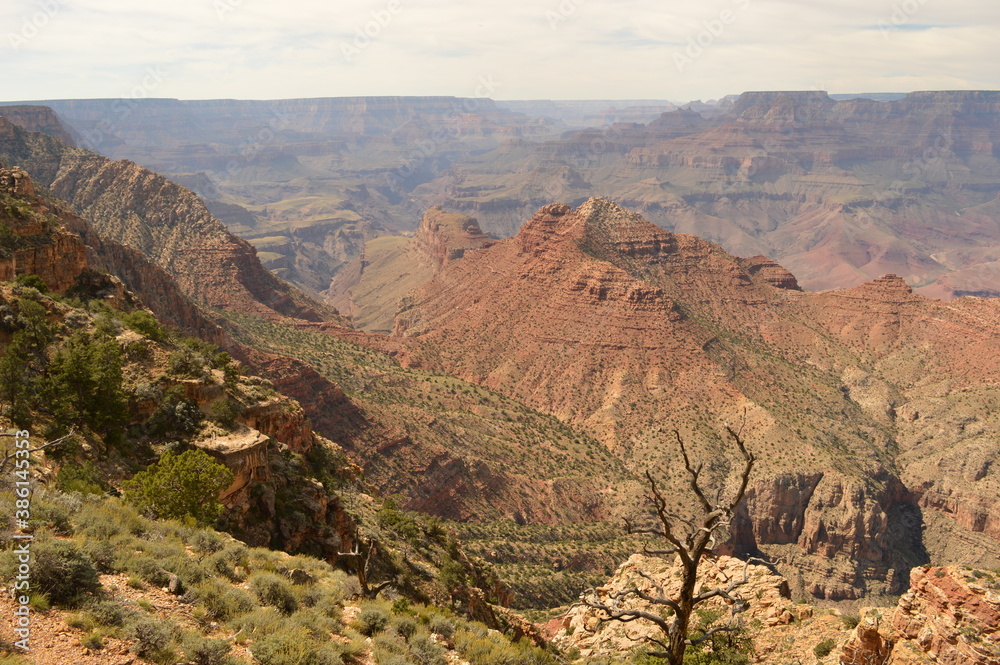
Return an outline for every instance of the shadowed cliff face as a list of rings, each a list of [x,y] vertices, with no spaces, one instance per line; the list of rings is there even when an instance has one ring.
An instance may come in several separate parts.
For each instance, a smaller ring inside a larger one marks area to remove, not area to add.
[[[418,362],[502,392],[591,432],[635,470],[654,469],[669,489],[684,487],[675,448],[664,442],[663,428],[678,427],[720,482],[729,466],[727,446],[714,435],[746,411],[748,432],[763,464],[748,496],[746,515],[734,525],[733,546],[743,551],[761,551],[798,574],[797,589],[831,599],[856,598],[866,590],[901,591],[909,567],[927,559],[920,535],[921,510],[950,511],[968,531],[989,541],[993,523],[986,516],[1000,481],[980,438],[995,420],[997,345],[1000,341],[1000,301],[961,299],[948,305],[916,295],[903,280],[892,274],[852,289],[813,294],[799,290],[792,274],[764,258],[740,259],[697,237],[669,233],[606,200],[593,199],[575,210],[563,204],[544,206],[517,234],[451,264],[406,300],[396,319],[396,335],[409,342]],[[946,447],[927,438],[935,424],[950,443]]]
[[[284,315],[314,320],[333,315],[277,279],[260,265],[253,247],[229,233],[208,211],[202,201],[191,192],[154,173],[128,161],[114,162],[95,154],[72,148],[46,135],[24,131],[0,116],[0,155],[20,163],[53,194],[70,203],[80,214],[89,219],[98,233],[144,254],[173,278],[187,296],[211,307],[269,315]]]
[[[52,109],[46,106],[23,105],[21,106],[6,106],[0,107],[0,114],[14,124],[30,131],[45,133],[72,147],[76,145],[70,129],[58,116]]]

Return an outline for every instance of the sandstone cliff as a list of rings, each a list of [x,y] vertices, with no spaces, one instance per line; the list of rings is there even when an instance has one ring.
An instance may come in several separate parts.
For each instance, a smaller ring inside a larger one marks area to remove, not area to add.
[[[879,662],[895,665],[934,663],[942,665],[994,665],[1000,662],[1000,588],[996,575],[977,570],[954,567],[938,568],[915,568],[912,573],[910,587],[892,614],[870,612],[843,648],[839,662],[845,665],[870,662]]]
[[[412,238],[384,237],[367,242],[363,252],[340,271],[324,294],[330,304],[349,317],[356,326],[369,331],[389,332],[401,299],[414,289],[424,284],[452,261],[459,259],[469,251],[489,246],[495,241],[482,233],[476,221],[472,218],[443,211],[440,207],[434,207],[426,212],[418,229]]]

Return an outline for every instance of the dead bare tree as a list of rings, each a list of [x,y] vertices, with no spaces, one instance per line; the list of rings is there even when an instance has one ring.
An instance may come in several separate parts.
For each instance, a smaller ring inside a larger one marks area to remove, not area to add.
[[[30,454],[63,444],[72,437],[74,431],[72,428],[69,433],[59,438],[34,448],[24,451],[19,451],[23,454]],[[17,456],[18,450],[3,457],[0,461],[0,473],[3,472],[8,461]],[[0,437],[12,437],[15,435],[7,433],[0,433]],[[8,448],[5,447],[5,453]]]
[[[668,546],[662,549],[644,548],[644,554],[679,560],[681,568],[680,590],[670,595],[650,574],[640,571],[639,575],[651,585],[649,592],[636,586],[612,593],[604,598],[594,589],[586,590],[581,598],[581,604],[598,611],[599,624],[614,621],[625,623],[642,620],[654,623],[663,635],[661,639],[645,636],[641,638],[660,649],[649,652],[650,656],[666,659],[670,665],[682,665],[684,654],[688,646],[704,642],[719,632],[735,630],[739,626],[738,615],[747,608],[746,600],[732,594],[736,589],[748,582],[750,561],[745,564],[742,578],[732,578],[727,585],[695,593],[699,563],[705,555],[713,550],[722,531],[730,525],[736,507],[743,499],[756,458],[746,447],[742,434],[745,415],[738,431],[728,426],[726,430],[737,446],[743,462],[737,489],[729,499],[723,499],[723,488],[719,488],[714,502],[709,500],[701,483],[702,462],[692,465],[684,441],[677,430],[672,431],[679,446],[689,480],[689,488],[699,504],[700,514],[690,518],[671,513],[656,482],[648,471],[645,475],[651,492],[647,499],[651,504],[655,515],[650,526],[638,526],[626,519],[627,533],[642,534],[665,542]],[[730,606],[728,624],[714,626],[695,638],[688,636],[694,607],[712,598],[720,598]],[[635,606],[634,600],[640,600],[655,607],[657,611],[646,611]]]
[[[372,539],[362,548],[359,535],[359,541],[355,543],[353,550],[349,552],[338,552],[337,556],[355,560],[357,578],[361,591],[361,597],[365,599],[375,599],[384,589],[397,582],[397,577],[395,576],[372,587],[370,583],[369,575],[371,571],[371,566],[378,552],[379,545],[377,540]]]

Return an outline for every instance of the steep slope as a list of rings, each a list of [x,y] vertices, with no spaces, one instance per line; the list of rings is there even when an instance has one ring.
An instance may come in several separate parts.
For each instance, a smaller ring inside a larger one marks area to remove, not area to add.
[[[252,246],[230,234],[193,193],[131,162],[114,162],[98,155],[70,147],[47,135],[26,131],[0,116],[0,159],[21,165],[53,194],[67,201],[83,216],[90,219],[96,231],[144,254],[174,278],[185,294],[210,307],[294,316],[313,320],[332,315],[276,278],[260,265]]]
[[[390,332],[400,300],[411,291],[427,282],[450,262],[460,258],[468,251],[488,246],[495,241],[483,234],[475,220],[464,216],[445,212],[439,206],[428,210],[414,236],[408,239],[398,236],[383,237],[367,242],[361,254],[341,270],[324,293],[328,302],[360,328],[371,331]]]
[[[76,146],[71,130],[52,109],[46,106],[26,105],[19,106],[3,106],[1,114],[14,124],[30,131],[45,133],[72,147]]]
[[[32,517],[15,520],[13,479],[0,483],[0,501],[9,516],[0,521],[6,541],[16,531],[32,534],[31,642],[46,663],[76,662],[77,651],[52,629],[67,633],[64,618],[74,629],[88,628],[84,657],[78,662],[134,662],[138,656],[159,661],[178,660],[165,650],[161,654],[145,639],[150,633],[131,628],[144,617],[134,606],[138,591],[164,588],[152,596],[168,602],[147,620],[165,622],[157,649],[182,647],[195,660],[191,637],[170,622],[180,617],[185,628],[213,634],[221,623],[255,610],[249,594],[222,610],[220,595],[227,593],[228,581],[241,584],[260,572],[285,574],[297,585],[312,585],[320,571],[344,591],[326,607],[330,619],[339,614],[337,602],[352,593],[373,597],[372,589],[390,583],[400,595],[414,602],[447,602],[452,610],[485,622],[491,628],[523,635],[523,621],[497,605],[510,602],[510,592],[485,563],[467,555],[439,520],[402,511],[392,500],[376,500],[343,449],[314,431],[302,407],[275,390],[271,381],[245,374],[243,367],[213,345],[164,328],[117,279],[95,270],[88,254],[106,255],[122,248],[113,244],[85,247],[82,238],[67,228],[66,221],[100,241],[84,222],[49,198],[42,199],[24,170],[0,168],[0,425],[8,437],[3,445],[4,465],[14,458],[13,430],[27,430],[34,447],[30,465],[19,465],[18,480],[32,488]],[[219,513],[199,512],[209,495],[192,510],[191,495],[204,487],[190,478],[146,492],[125,482],[148,466],[198,450],[228,468],[231,475],[218,489]],[[10,546],[0,552],[0,574],[6,584],[17,571],[17,561]],[[287,596],[284,614],[315,606],[318,598]],[[74,606],[80,612],[75,620],[59,612],[42,618],[50,600],[57,607]],[[252,630],[250,651],[263,653],[263,631]],[[242,543],[200,527],[207,521],[241,539]],[[344,626],[316,633],[316,650]],[[322,562],[261,549],[261,546],[315,556]],[[158,522],[144,519],[137,510],[177,520]],[[0,642],[0,654],[9,661],[10,643]],[[458,577],[445,585],[444,566]],[[0,634],[11,636],[9,622],[0,625]],[[227,546],[229,554],[205,560]],[[400,550],[419,542],[419,552]],[[171,512],[185,503],[187,515]],[[240,629],[226,630],[231,642]],[[133,658],[120,649],[131,644]],[[192,605],[203,604],[192,619]],[[262,604],[275,603],[256,593]]]
[[[997,497],[997,476],[982,435],[995,417],[997,344],[1000,339],[1000,304],[968,298],[947,305],[915,295],[898,277],[890,276],[851,290],[815,294],[799,291],[791,274],[764,258],[740,259],[697,237],[669,233],[607,201],[594,198],[575,211],[564,205],[545,206],[517,234],[451,265],[411,297],[396,319],[396,334],[411,342],[419,362],[509,395],[593,433],[634,470],[653,468],[670,488],[680,481],[675,448],[664,443],[663,428],[678,426],[703,458],[717,459],[707,470],[719,480],[728,467],[725,445],[714,438],[724,421],[736,422],[744,408],[763,467],[748,497],[746,518],[734,526],[734,546],[745,551],[761,550],[797,570],[798,587],[820,597],[852,597],[867,585],[901,590],[906,571],[927,556],[920,538],[920,508],[957,513],[982,554],[994,528],[988,516]],[[910,418],[923,399],[933,400],[941,418]],[[949,447],[927,436],[934,425],[949,437]],[[961,414],[968,430],[944,425]],[[967,498],[948,500],[950,490]]]

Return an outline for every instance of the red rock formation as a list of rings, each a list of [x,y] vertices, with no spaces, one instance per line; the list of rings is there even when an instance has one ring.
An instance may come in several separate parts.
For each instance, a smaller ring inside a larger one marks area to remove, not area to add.
[[[978,577],[970,571],[953,567],[924,569],[915,568],[912,573],[910,589],[901,599],[892,620],[892,626],[899,638],[913,643],[941,665],[994,665],[1000,662],[1000,594],[997,590],[1000,585],[994,575],[979,572]]]
[[[748,552],[760,548],[800,571],[805,589],[817,596],[838,599],[858,597],[866,584],[900,592],[906,570],[922,556],[919,530],[906,533],[903,524],[920,524],[914,502],[920,486],[916,479],[938,477],[943,466],[932,471],[921,420],[896,419],[896,409],[912,398],[956,390],[988,391],[1000,369],[1000,307],[996,302],[967,299],[946,305],[917,295],[899,276],[888,275],[852,289],[812,294],[796,290],[793,276],[764,258],[738,259],[702,239],[664,231],[610,202],[594,199],[575,210],[559,203],[540,208],[517,235],[451,264],[408,299],[396,319],[396,336],[413,347],[408,362],[457,375],[503,393],[587,429],[634,467],[660,467],[676,482],[677,461],[657,430],[664,421],[696,433],[721,418],[735,419],[746,405],[768,468],[750,490],[746,520],[734,533],[734,545]],[[985,456],[958,492],[968,506],[984,506],[995,481]],[[899,435],[910,493],[882,462]],[[727,453],[722,445],[699,442],[709,460]],[[957,446],[979,446],[971,431],[955,434]],[[983,418],[989,417],[987,391],[975,399]],[[985,529],[990,520],[968,519],[970,527]]]
[[[329,303],[350,317],[355,325],[366,330],[389,332],[403,296],[423,285],[448,264],[464,256],[468,251],[487,247],[495,241],[482,233],[474,219],[461,215],[445,212],[438,206],[426,212],[416,234],[411,239],[395,238],[379,238],[367,244],[364,252],[341,270],[324,293]]]
[[[464,256],[465,252],[490,246],[495,241],[482,233],[476,220],[465,216],[446,212],[439,206],[435,206],[426,212],[414,237],[414,245],[432,260],[437,270],[444,268],[451,262]]]
[[[12,204],[4,210],[0,210],[0,219],[11,236],[10,247],[5,247],[0,258],[0,280],[13,280],[17,275],[32,274],[38,275],[52,292],[62,293],[77,284],[78,277],[86,271],[88,267],[85,247],[78,236],[49,220],[52,213],[47,205],[36,195],[34,186],[28,174],[18,167],[8,170],[0,166],[0,193]]]
[[[872,611],[858,626],[843,648],[839,661],[843,665],[857,665],[871,663],[891,665],[932,662],[941,665],[996,665],[1000,661],[1000,584],[994,574],[955,567],[913,568],[909,590],[903,595],[890,619],[885,620]]]
[[[12,123],[28,130],[47,134],[70,146],[76,146],[69,130],[56,113],[49,106],[19,105],[17,106],[0,106],[0,115]]]
[[[843,646],[839,660],[842,665],[863,665],[872,664],[887,665],[891,662],[891,656],[894,645],[892,641],[884,636],[880,630],[880,620],[873,617],[866,617],[859,623],[848,642]]]
[[[770,259],[761,255],[757,255],[743,260],[743,266],[750,275],[757,276],[765,282],[778,288],[793,290],[801,290],[794,275],[787,270]]]

